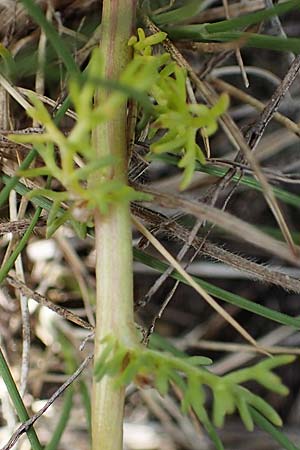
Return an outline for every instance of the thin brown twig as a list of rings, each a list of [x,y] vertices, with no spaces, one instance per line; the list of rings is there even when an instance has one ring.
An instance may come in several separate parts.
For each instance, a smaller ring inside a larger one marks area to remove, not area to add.
[[[295,78],[299,72],[300,66],[300,58],[298,55],[295,59],[286,75],[275,91],[268,103],[264,107],[259,118],[246,134],[245,138],[249,147],[250,148],[246,148],[241,147],[239,152],[235,160],[239,162],[244,160],[245,156],[251,165],[255,176],[261,183],[264,191],[265,197],[289,246],[294,255],[297,255],[297,250],[290,232],[273,192],[263,171],[260,167],[256,159],[252,155],[251,151],[255,151],[255,150],[263,135],[267,126],[278,109],[280,103],[288,91]],[[290,127],[291,127],[291,122],[287,118],[284,123]],[[232,173],[236,170],[233,169],[228,172]],[[292,127],[294,132],[296,127]],[[234,122],[231,123],[236,127],[235,126]]]
[[[259,118],[251,128],[247,134],[246,137],[248,141],[249,145],[252,150],[255,150],[265,130],[278,108],[280,103],[285,96],[295,79],[299,72],[300,68],[300,55],[295,57],[295,58],[288,71],[282,81],[273,94],[263,110],[260,115]]]
[[[278,35],[284,38],[288,38],[281,23],[281,21],[278,15],[275,15],[270,17],[271,24],[276,27],[276,35],[278,32]],[[289,52],[284,53],[287,57],[289,64],[291,64],[295,56],[290,50]],[[265,5],[269,8],[273,8],[274,4],[273,0],[263,0],[265,1]]]
[[[179,42],[176,44],[179,49],[183,48],[184,50],[189,49],[193,51],[197,51],[203,53],[220,53],[226,51],[236,50],[240,46],[240,42],[239,41],[236,41],[232,42],[219,43],[213,42]]]
[[[294,174],[290,173],[285,173],[267,168],[264,168],[264,173],[269,180],[280,181],[287,183],[295,184],[300,184],[300,178]],[[239,168],[243,170],[243,173],[247,173],[253,175],[253,170],[246,165],[238,162],[219,158],[211,158],[209,163],[212,163],[212,166],[219,166],[223,167],[225,166],[233,168]]]
[[[3,235],[9,233],[16,234],[20,234],[24,233],[30,224],[31,223],[31,219],[21,219],[23,220],[9,221],[0,221],[0,235]],[[42,217],[38,220],[38,221],[35,227],[36,228],[42,228],[46,226],[46,219]]]
[[[298,258],[297,250],[290,231],[286,223],[279,205],[271,186],[269,185],[268,181],[261,168],[257,158],[252,152],[252,148],[248,144],[245,139],[240,130],[232,119],[229,114],[224,114],[221,120],[226,125],[226,129],[230,132],[230,138],[239,145],[239,154],[243,154],[244,157],[248,162],[254,173],[255,178],[259,181],[262,187],[262,192],[268,205],[273,214],[290,249],[291,254]],[[212,102],[216,102],[217,98],[213,89],[206,82],[206,90],[210,92],[210,97]],[[236,172],[229,171],[229,176],[233,175]]]
[[[194,249],[207,256],[230,266],[238,270],[246,272],[254,279],[279,286],[287,291],[300,293],[300,280],[289,276],[274,269],[256,263],[241,256],[228,251],[207,240],[204,242],[202,237],[197,236],[192,243]],[[160,213],[147,208],[142,207],[133,203],[131,208],[133,213],[151,226],[156,227],[162,232],[166,232],[173,239],[179,239],[186,243],[190,232],[176,221],[170,221]]]
[[[32,290],[28,287],[22,282],[16,278],[8,275],[5,280],[12,286],[19,290],[21,293],[29,298],[31,298],[43,306],[47,307],[59,315],[63,318],[76,324],[86,329],[93,330],[93,326],[78,316],[67,309],[53,303],[39,293]]]
[[[200,220],[198,219],[192,229],[188,234],[187,238],[184,240],[184,244],[177,256],[177,261],[181,261],[192,246],[196,250],[184,268],[186,270],[196,257],[201,250],[214,227],[212,224],[199,246],[195,248],[194,243],[197,239],[197,235],[202,225],[205,225],[205,220]],[[149,338],[154,331],[157,320],[161,318],[163,313],[173,297],[180,282],[177,280],[172,288],[167,295],[158,313],[154,318],[150,326],[147,331],[143,340],[145,343],[149,341]],[[173,271],[173,267],[169,266],[161,276],[156,281],[144,297],[142,307],[149,302],[151,298]],[[219,195],[219,193],[227,182],[226,177],[224,177],[218,185],[212,189],[212,191],[207,194],[205,201],[211,205],[209,206],[215,206]],[[225,202],[222,209],[226,209],[227,204],[230,199],[232,194],[230,193]],[[138,306],[141,306],[140,302]]]
[[[28,431],[28,430],[46,411],[56,400],[57,398],[61,396],[66,389],[74,382],[88,365],[93,358],[92,353],[86,357],[82,363],[78,368],[63,384],[60,388],[56,390],[54,394],[50,397],[43,407],[34,415],[29,419],[21,424],[11,437],[7,443],[7,444],[2,447],[1,450],[10,450],[16,443],[21,436]]]

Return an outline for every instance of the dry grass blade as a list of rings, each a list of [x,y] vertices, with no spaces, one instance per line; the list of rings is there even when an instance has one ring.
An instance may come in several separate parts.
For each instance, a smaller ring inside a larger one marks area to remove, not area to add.
[[[144,226],[144,225],[133,216],[133,222],[136,227],[156,249],[168,262],[181,275],[198,294],[202,296],[209,305],[216,311],[234,328],[250,343],[259,351],[264,354],[268,354],[263,348],[258,346],[255,340],[247,331],[210,296],[201,286],[197,284],[189,274],[185,271],[177,261],[153,235]]]
[[[212,372],[220,375],[233,370],[239,367],[243,364],[249,363],[256,355],[252,352],[238,352],[227,356],[223,358],[217,362],[212,366]],[[290,337],[295,333],[298,332],[290,327],[284,326],[276,327],[276,328],[262,337],[258,340],[259,344],[265,348],[272,347]]]
[[[238,47],[235,51],[236,58],[241,72],[245,87],[248,88],[249,86],[249,81],[245,69],[242,57],[241,52],[239,48]],[[226,18],[229,19],[231,18],[228,0],[223,0],[223,5],[225,10]]]
[[[204,203],[192,201],[179,196],[171,195],[140,186],[140,190],[150,194],[153,198],[152,201],[166,208],[177,208],[202,220],[204,219],[211,223],[216,224],[228,232],[251,244],[269,252],[296,265],[300,266],[300,258],[291,253],[286,245],[260,231],[254,226],[232,215],[227,212],[205,204]],[[297,246],[297,251],[300,249]]]
[[[62,104],[44,95],[37,93],[32,90],[17,86],[17,90],[21,93],[23,94],[27,97],[31,94],[33,93],[44,103],[52,107],[53,108],[58,109],[61,105]],[[69,117],[75,120],[77,120],[77,115],[73,110],[69,109],[68,109],[65,114]]]
[[[3,284],[0,293],[0,348],[6,352],[12,374],[21,380],[22,331],[21,298],[38,308],[30,319],[32,337],[27,391],[32,399],[28,418],[16,417],[17,407],[9,415],[6,410],[11,400],[0,394],[1,450],[22,446],[24,435],[38,419],[44,416],[37,427],[46,450],[69,449],[142,448],[146,437],[147,447],[165,450],[257,447],[258,432],[245,443],[245,433],[238,427],[242,446],[235,439],[237,420],[214,436],[218,402],[222,406],[222,391],[213,406],[213,389],[201,412],[197,400],[200,387],[178,370],[178,386],[166,375],[162,351],[179,358],[198,356],[189,362],[199,365],[203,354],[212,358],[211,375],[250,366],[249,360],[282,353],[300,353],[296,343],[300,317],[295,317],[295,296],[300,294],[300,242],[297,231],[300,179],[296,145],[300,135],[297,103],[300,87],[295,85],[276,111],[287,90],[275,93],[291,63],[292,40],[285,41],[280,19],[267,10],[277,4],[297,5],[300,0],[153,0],[19,0],[0,0],[2,56],[0,79],[0,159],[2,175],[0,232]],[[183,193],[178,190],[182,174],[178,160],[192,150],[192,136],[174,114],[174,126],[160,128],[164,108],[148,109],[146,99],[163,85],[168,66],[159,64],[169,52],[171,86],[180,88],[183,103],[211,111],[224,91],[233,98],[230,107],[218,120],[219,129],[201,128],[193,135],[208,163],[191,167],[194,179]],[[253,20],[265,14],[267,21],[243,29],[256,35],[253,45],[281,42],[283,50],[275,60],[271,52],[250,49],[246,32],[232,42],[196,42],[175,32],[191,22],[204,32]],[[114,356],[122,358],[122,343],[132,349],[132,363],[148,343],[158,356],[158,376],[154,383],[139,371],[134,379],[141,388],[154,384],[155,390],[136,389],[122,363],[119,390],[115,390]],[[34,123],[26,113],[34,97],[41,101],[61,134],[46,134],[47,118],[38,114]],[[161,148],[168,152],[157,155],[153,142],[179,128],[190,145],[183,154],[176,138]],[[137,49],[145,44],[145,75],[141,88],[145,100],[135,92],[136,80],[130,73],[142,52]],[[77,367],[95,343],[95,363],[107,372],[100,384],[96,379],[99,374],[90,367],[85,379],[69,386],[93,358],[91,353],[76,372]],[[141,15],[146,13],[168,33],[170,41],[153,45],[150,60],[147,55],[151,34],[161,30]],[[275,400],[287,427],[300,399],[295,396],[291,405],[290,399]],[[79,203],[92,208],[89,223],[80,225],[72,214],[72,205]],[[114,112],[99,107],[103,100],[120,99],[123,92],[128,100]],[[24,258],[24,268],[5,260],[5,250],[9,246]],[[284,16],[283,26],[293,34],[297,24],[296,13]],[[128,413],[124,420],[132,438],[121,443],[124,405]],[[11,134],[27,136],[27,144],[8,141]],[[111,352],[104,345],[107,335],[116,339]],[[137,42],[127,59],[129,36]],[[144,419],[142,428],[131,419],[142,413]],[[240,76],[251,81],[251,93],[245,89]],[[283,383],[290,386],[289,367],[283,373]],[[243,418],[243,405],[237,404],[236,419]],[[1,120],[10,102],[12,106],[8,121]],[[198,417],[191,408],[183,408],[191,396]],[[136,324],[133,315],[140,305],[144,307]],[[8,219],[8,191],[14,211]],[[51,245],[44,240],[53,230],[57,226]],[[46,403],[43,399],[50,387],[54,393]],[[69,387],[65,398],[51,404]],[[43,415],[52,404],[53,417]],[[263,137],[257,150],[252,141]],[[113,164],[104,165],[109,152]],[[269,398],[260,390],[261,403]],[[132,242],[132,227],[139,241]],[[229,76],[233,86],[221,81]],[[173,391],[164,395],[164,384]],[[154,300],[145,304],[159,287]],[[102,74],[94,80],[93,69]],[[257,11],[253,18],[241,17]],[[8,422],[14,415],[20,422]],[[241,55],[249,62],[244,67]],[[132,290],[133,275],[136,295]],[[281,233],[273,217],[280,223]],[[78,413],[82,426],[78,429]]]
[[[13,98],[25,109],[23,110],[28,110],[31,106],[31,105],[20,93],[4,76],[0,74],[0,84],[11,96]]]
[[[208,350],[226,352],[251,352],[252,354],[256,350],[251,346],[243,344],[234,343],[228,342],[208,341],[208,340],[201,339],[198,343],[193,344],[193,347]],[[283,346],[268,346],[263,348],[271,354],[291,354],[300,355],[300,348],[295,348]]]

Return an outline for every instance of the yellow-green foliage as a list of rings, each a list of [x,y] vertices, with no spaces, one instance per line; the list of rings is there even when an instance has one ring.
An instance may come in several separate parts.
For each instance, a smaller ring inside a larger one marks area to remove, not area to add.
[[[217,119],[228,109],[229,99],[226,93],[222,95],[212,109],[202,104],[187,103],[186,83],[187,77],[186,70],[172,61],[169,55],[165,53],[164,65],[160,67],[159,74],[150,88],[149,93],[154,100],[151,129],[148,137],[153,138],[160,129],[165,133],[151,145],[151,149],[154,153],[173,152],[182,156],[178,166],[184,169],[184,173],[180,188],[185,189],[189,184],[195,169],[196,161],[205,164],[205,156],[196,141],[198,130],[203,130],[206,136],[211,136],[217,129]],[[134,37],[128,43],[134,47],[136,59],[150,58],[152,54],[152,46],[161,42],[166,38],[166,33],[160,32],[147,38],[143,30],[138,29],[138,38]]]
[[[275,410],[265,401],[242,386],[241,383],[253,380],[270,390],[282,395],[288,395],[288,390],[282,383],[280,378],[271,371],[275,368],[293,362],[296,357],[289,355],[271,357],[251,367],[239,370],[224,376],[217,376],[204,367],[211,364],[211,359],[204,357],[180,357],[164,352],[144,348],[140,346],[129,348],[124,345],[113,336],[107,336],[103,341],[104,347],[100,358],[95,364],[95,377],[99,382],[104,375],[116,377],[116,386],[127,385],[132,381],[140,385],[147,385],[156,387],[161,394],[166,395],[172,382],[182,391],[182,412],[186,412],[192,407],[202,421],[208,419],[205,409],[205,385],[211,390],[213,395],[213,422],[218,427],[222,427],[226,415],[238,410],[247,430],[253,430],[253,421],[249,407],[253,407],[275,425],[280,426],[282,422]]]
[[[223,95],[214,107],[210,109],[204,105],[188,104],[186,90],[186,71],[174,63],[168,53],[153,54],[152,47],[165,39],[166,34],[162,32],[146,37],[143,29],[138,29],[138,37],[132,37],[128,44],[134,48],[134,57],[126,67],[118,80],[105,80],[101,52],[98,48],[94,50],[85,76],[71,79],[69,83],[69,93],[78,118],[73,128],[67,136],[58,128],[42,102],[33,94],[29,97],[33,106],[28,110],[28,114],[45,128],[43,133],[30,135],[11,135],[10,139],[18,142],[34,144],[45,163],[45,167],[29,169],[18,174],[29,177],[45,175],[55,178],[64,186],[65,191],[55,192],[49,188],[33,190],[29,196],[43,195],[53,199],[53,206],[48,219],[48,235],[54,232],[65,220],[74,218],[79,221],[81,213],[84,222],[96,207],[105,215],[110,205],[119,202],[148,199],[149,197],[116,180],[105,177],[106,171],[117,162],[112,157],[98,158],[92,142],[92,131],[98,124],[112,119],[117,111],[130,97],[134,97],[140,104],[146,114],[151,125],[149,136],[152,140],[160,129],[160,136],[151,144],[151,151],[156,153],[173,152],[182,155],[178,166],[184,168],[184,175],[181,184],[181,190],[188,186],[195,168],[196,161],[206,162],[202,151],[196,142],[197,131],[201,128],[208,137],[217,130],[217,119],[227,109],[228,97]],[[109,93],[97,107],[92,103],[96,89],[109,89]],[[59,213],[61,202],[66,202],[70,208],[64,213]],[[54,148],[59,148],[59,162]],[[97,173],[97,178],[91,178],[93,173]],[[93,182],[87,183],[90,178]]]

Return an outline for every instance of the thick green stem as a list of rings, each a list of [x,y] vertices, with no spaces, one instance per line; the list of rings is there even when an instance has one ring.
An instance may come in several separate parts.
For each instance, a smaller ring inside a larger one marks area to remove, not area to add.
[[[95,211],[95,234],[97,259],[96,266],[97,290],[95,353],[95,361],[99,359],[102,349],[101,340],[107,335],[112,334],[123,342],[130,346],[138,344],[134,325],[133,314],[132,246],[131,227],[129,205],[125,203],[112,207],[107,215],[103,216],[99,211]],[[128,62],[131,56],[127,43],[129,38],[132,34],[136,8],[136,0],[103,0],[101,47],[104,56],[105,76],[109,79],[116,80]],[[114,389],[114,379],[106,376],[98,383],[94,382],[93,391],[92,420],[92,450],[122,450],[123,411],[124,407],[124,389]],[[126,105],[125,102],[114,119],[98,126],[94,133],[94,144],[100,157],[113,155],[118,162],[106,175],[106,179],[113,179],[126,182],[127,178],[127,170]],[[102,90],[97,95],[96,102],[99,103],[109,93]]]

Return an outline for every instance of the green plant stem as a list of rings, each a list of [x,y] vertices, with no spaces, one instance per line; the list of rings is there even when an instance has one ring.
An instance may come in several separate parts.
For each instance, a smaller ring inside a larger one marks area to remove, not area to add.
[[[109,213],[103,217],[99,210],[95,211],[95,234],[97,261],[96,266],[97,289],[96,312],[95,360],[97,362],[102,350],[101,340],[107,335],[112,334],[128,346],[138,345],[133,318],[132,244],[129,203],[112,206]],[[127,43],[133,31],[132,27],[135,18],[136,0],[103,0],[101,47],[104,58],[104,65],[105,77],[116,80],[130,59],[130,52]],[[92,450],[122,450],[123,411],[124,407],[124,387],[115,389],[114,378],[105,376],[98,384],[94,379],[93,392],[92,417]],[[98,126],[93,134],[94,144],[99,158],[111,155],[119,162],[112,168],[108,170],[105,176],[101,174],[92,175],[98,180],[113,179],[123,182],[127,182],[127,167],[126,104],[124,104],[113,119]],[[108,90],[99,90],[96,96],[96,104],[108,95]],[[92,178],[89,183],[94,183]]]
[[[262,429],[272,436],[280,445],[281,446],[287,450],[299,450],[300,448],[300,447],[291,442],[289,438],[280,430],[272,424],[264,417],[254,408],[250,406],[250,411],[255,423]]]
[[[51,439],[45,448],[45,450],[56,450],[58,447],[62,436],[68,423],[72,411],[74,390],[72,386],[71,386],[65,391],[64,402],[61,411],[60,415],[59,420],[52,435]]]
[[[0,347],[0,374],[5,384],[12,402],[17,412],[19,418],[21,422],[26,422],[29,418],[29,416],[23,402],[10,371],[5,358]],[[33,427],[30,427],[26,432],[32,448],[34,450],[42,450],[42,447],[37,436],[35,431]]]
[[[292,317],[286,314],[273,310],[253,301],[248,300],[245,298],[220,288],[205,281],[195,276],[191,277],[211,295],[230,304],[232,304],[240,308],[282,324],[293,327],[300,330],[300,316]],[[169,266],[167,264],[152,256],[135,248],[133,251],[134,259],[162,273],[166,271]],[[174,279],[186,284],[188,282],[175,270],[169,275]]]

